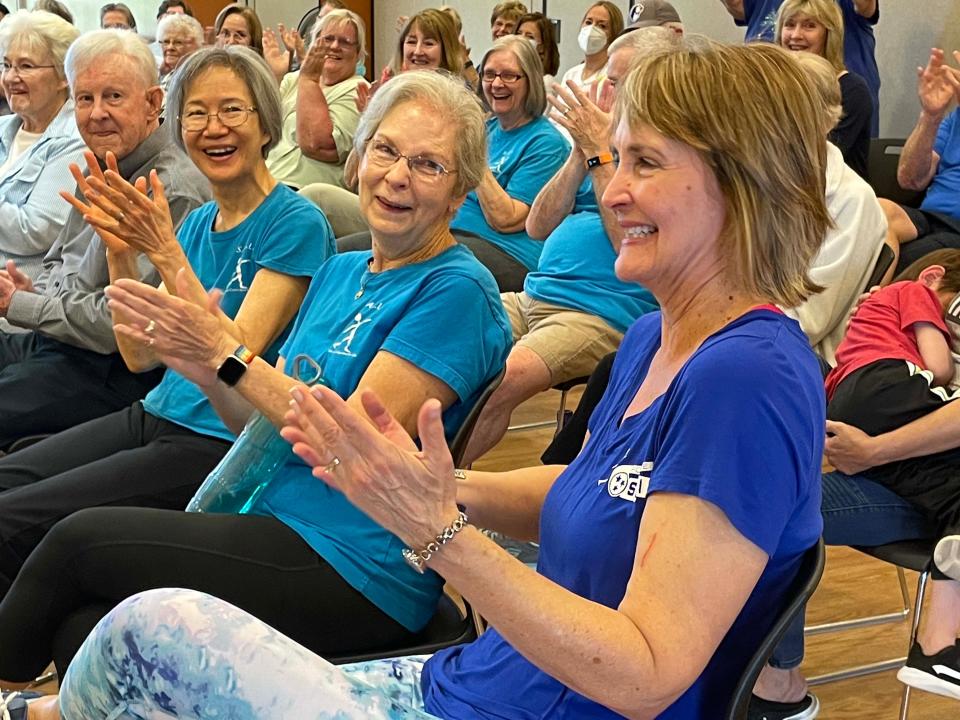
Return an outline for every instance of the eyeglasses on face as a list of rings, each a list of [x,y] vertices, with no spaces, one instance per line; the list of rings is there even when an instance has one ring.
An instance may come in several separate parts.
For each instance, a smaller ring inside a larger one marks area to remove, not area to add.
[[[491,70],[484,70],[482,77],[483,82],[492,83],[498,76],[504,84],[511,85],[516,83],[524,77],[523,74],[510,71],[504,71],[498,72]]]
[[[401,159],[405,159],[412,175],[427,180],[434,180],[444,175],[454,172],[445,168],[441,163],[422,156],[407,156],[400,152],[384,141],[371,139],[367,144],[366,151],[368,160],[378,167],[387,168],[392,166]]]
[[[320,35],[318,39],[323,46],[333,46],[336,42],[342,47],[350,48],[358,46],[358,41],[350,39],[342,35],[330,34]]]
[[[183,129],[189,132],[199,132],[207,129],[210,117],[216,117],[223,126],[230,128],[237,127],[244,124],[248,120],[249,113],[257,111],[257,107],[227,106],[214,113],[207,113],[197,110],[188,111],[181,115],[180,119]]]
[[[194,45],[195,44],[193,40],[169,39],[164,39],[159,41],[159,45],[163,47],[171,47],[177,50],[181,50],[185,47]]]
[[[0,65],[0,74],[10,74],[14,72],[22,78],[27,78],[38,73],[41,69],[49,69],[57,67],[51,64],[38,65],[28,62],[24,62],[16,64],[4,61]]]
[[[236,42],[248,44],[250,41],[250,35],[244,31],[235,31],[225,28],[220,30],[217,36],[218,39],[227,40],[231,40]]]

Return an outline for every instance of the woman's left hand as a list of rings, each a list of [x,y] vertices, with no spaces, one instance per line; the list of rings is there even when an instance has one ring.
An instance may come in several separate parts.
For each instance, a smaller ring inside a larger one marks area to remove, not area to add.
[[[180,372],[202,387],[216,381],[215,370],[221,359],[235,350],[239,343],[225,332],[218,316],[220,294],[218,290],[209,293],[205,307],[132,279],[120,279],[105,289],[110,309],[121,313],[126,321],[113,326],[116,333],[148,346],[164,364]],[[177,274],[178,293],[185,294],[187,290],[186,272],[181,269]]]
[[[569,132],[576,145],[588,158],[599,154],[607,149],[611,118],[598,104],[573,82],[568,80],[566,89],[557,83],[552,86],[556,95],[548,97],[548,102],[555,109],[550,111],[550,118]]]
[[[87,158],[90,173],[81,188],[88,203],[84,217],[98,232],[104,231],[115,236],[131,247],[142,252],[152,259],[161,256],[170,248],[177,245],[170,213],[163,186],[155,170],[150,170],[149,183],[143,178],[138,178],[134,186],[121,176],[115,155],[108,151],[105,160],[108,169],[102,174],[91,153]],[[148,185],[153,194],[153,198],[148,197]]]
[[[408,436],[404,439],[383,415],[385,408],[371,391],[364,392],[362,401],[374,424],[366,420],[330,389],[320,386],[308,390],[300,384],[290,392],[294,398],[281,435],[293,445],[294,452],[312,467],[314,475],[342,493],[358,508],[415,549],[421,549],[458,516],[453,462],[444,436],[440,401],[430,399],[421,407],[418,418],[418,432],[423,450],[417,450]]]

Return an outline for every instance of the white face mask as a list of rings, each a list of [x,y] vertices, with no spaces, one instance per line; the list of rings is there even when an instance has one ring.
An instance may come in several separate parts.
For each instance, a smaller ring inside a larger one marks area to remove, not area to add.
[[[589,25],[582,28],[579,33],[578,38],[578,44],[582,51],[587,55],[592,55],[599,52],[607,45],[608,39],[606,32],[596,25]]]

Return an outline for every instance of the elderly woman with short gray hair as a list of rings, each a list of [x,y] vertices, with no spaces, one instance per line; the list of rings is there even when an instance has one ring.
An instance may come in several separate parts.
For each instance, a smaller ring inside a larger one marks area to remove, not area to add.
[[[251,357],[239,349],[248,342],[220,317],[212,303],[196,304],[137,282],[121,280],[109,292],[122,341],[153,353],[194,383],[191,396],[207,401],[227,428],[240,430],[254,409],[279,427],[289,407],[289,390],[299,369],[312,365],[331,388],[358,410],[368,390],[383,398],[382,410],[414,434],[419,408],[428,398],[438,398],[447,437],[451,439],[483,390],[504,366],[511,334],[492,276],[450,235],[449,222],[467,192],[480,180],[485,167],[483,116],[476,100],[461,83],[433,72],[411,72],[392,80],[374,97],[358,129],[360,204],[373,238],[373,250],[335,255],[316,272],[293,328],[277,359]],[[319,654],[358,652],[409,642],[434,614],[443,587],[439,576],[414,572],[399,555],[400,541],[353,507],[344,496],[319,483],[286,446],[277,473],[245,514],[217,514],[102,507],[78,512],[58,524],[36,548],[0,607],[0,676],[12,681],[31,678],[47,664],[53,651],[61,674],[86,633],[112,604],[139,590],[175,586],[216,593],[277,625]],[[36,598],[82,565],[83,576],[43,612],[36,612]],[[289,220],[273,224],[281,232],[307,232]],[[188,83],[192,61],[181,72]],[[52,646],[51,637],[72,638]],[[65,717],[88,717],[66,710]]]
[[[68,165],[81,159],[84,145],[78,131],[64,68],[64,60],[69,46],[80,34],[73,25],[51,13],[20,10],[5,18],[0,28],[0,83],[13,114],[0,119],[0,264],[13,262],[16,270],[33,280],[40,271],[42,259],[66,222],[70,207],[60,201],[57,192],[72,183]],[[0,273],[0,293],[13,282]]]
[[[160,84],[165,92],[175,70],[188,56],[200,48],[203,44],[203,27],[196,19],[188,15],[178,13],[161,18],[157,27],[157,42],[162,52],[162,60],[160,66]]]
[[[488,168],[476,190],[470,193],[451,226],[459,237],[495,275],[502,292],[520,292],[527,271],[536,269],[543,243],[527,235],[525,221],[536,195],[565,161],[570,151],[568,143],[543,114],[546,104],[542,66],[535,47],[523,36],[509,35],[500,38],[484,56],[479,66],[481,93],[492,113],[487,123],[488,147]]]

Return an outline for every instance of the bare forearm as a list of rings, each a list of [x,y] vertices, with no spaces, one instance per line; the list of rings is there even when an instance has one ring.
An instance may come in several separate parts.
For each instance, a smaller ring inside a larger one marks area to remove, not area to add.
[[[478,613],[484,617],[529,661],[568,687],[628,717],[635,718],[653,718],[671,702],[673,697],[667,697],[668,679],[660,677],[649,646],[637,625],[620,612],[577,596],[521,564],[474,528],[469,526],[430,561],[430,565],[468,599]]]
[[[538,194],[531,207],[526,220],[526,232],[534,239],[543,240],[547,238],[573,209],[577,191],[587,172],[579,153],[574,151],[560,169]]]
[[[937,133],[942,117],[935,117],[922,112],[917,124],[905,143],[898,165],[897,175],[898,183],[906,189],[924,190],[931,180],[935,171],[933,151]]]
[[[518,540],[538,540],[540,511],[546,494],[565,466],[539,466],[507,472],[465,471],[466,479],[458,482],[458,502],[465,506],[472,522],[478,526],[499,532]]]
[[[333,134],[334,127],[325,96],[320,86],[316,81],[305,78],[301,74],[298,84],[297,111],[297,139],[300,149],[307,157],[324,162],[338,163],[339,156]]]
[[[895,430],[875,437],[871,439],[870,466],[938,453],[960,447],[960,403],[953,402],[943,406],[939,409]]]
[[[512,198],[498,183],[491,173],[487,171],[476,192],[484,216],[489,225],[497,232],[506,233],[516,232],[523,229],[529,210],[529,206]]]
[[[257,409],[275,425],[280,428],[283,424],[283,417],[289,408],[290,397],[289,391],[297,382],[258,356],[250,365],[236,386],[232,388],[220,383],[205,387],[204,391],[213,407],[229,429],[236,434],[242,429],[253,409]],[[226,359],[227,352],[223,352],[210,366],[217,367]]]

